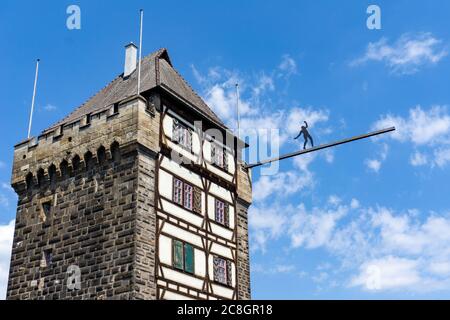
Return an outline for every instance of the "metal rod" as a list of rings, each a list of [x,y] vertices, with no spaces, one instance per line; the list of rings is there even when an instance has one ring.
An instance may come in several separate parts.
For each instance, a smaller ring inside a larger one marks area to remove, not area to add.
[[[240,120],[239,103],[239,85],[240,84],[236,83],[236,104],[237,122],[237,136],[240,140]]]
[[[38,78],[39,66],[40,59],[37,59],[36,63],[36,67],[35,76],[33,93],[31,107],[30,115],[29,120],[28,133],[27,137],[29,140],[31,133],[32,122],[33,116],[34,108],[36,92]]]
[[[386,133],[397,130],[394,127],[384,129],[365,134],[346,139],[331,143],[321,145],[304,150],[294,152],[286,154],[280,157],[268,159],[266,160],[260,161],[256,163],[245,166],[245,168],[252,168],[273,162],[300,155],[316,151],[335,146],[355,141]]]
[[[140,93],[140,89],[141,71],[141,67],[142,49],[142,42],[143,24],[143,11],[141,8],[140,13],[140,31],[139,50],[138,71],[138,75],[137,94],[138,96]]]

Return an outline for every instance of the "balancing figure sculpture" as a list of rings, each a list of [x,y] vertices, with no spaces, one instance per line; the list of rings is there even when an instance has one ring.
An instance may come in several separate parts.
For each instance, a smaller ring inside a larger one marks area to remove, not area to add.
[[[314,147],[313,139],[312,138],[310,134],[307,129],[308,127],[308,125],[306,121],[304,121],[305,126],[301,126],[301,129],[299,133],[294,139],[294,140],[298,138],[303,134],[304,140],[304,144],[303,149],[305,150],[309,138],[312,147]]]

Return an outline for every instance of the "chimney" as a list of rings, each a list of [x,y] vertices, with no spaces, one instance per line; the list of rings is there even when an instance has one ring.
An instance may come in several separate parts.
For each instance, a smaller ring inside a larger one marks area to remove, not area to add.
[[[125,78],[129,76],[136,69],[137,59],[137,48],[135,44],[132,42],[125,46],[126,51],[125,52],[125,60],[124,73],[123,77]]]

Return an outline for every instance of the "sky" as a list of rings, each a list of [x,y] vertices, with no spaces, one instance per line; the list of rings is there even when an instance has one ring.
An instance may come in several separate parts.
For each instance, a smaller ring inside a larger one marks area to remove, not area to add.
[[[36,135],[79,105],[123,71],[124,46],[131,41],[138,43],[138,10],[145,10],[143,55],[167,47],[174,66],[220,117],[232,128],[236,128],[235,83],[240,85],[241,134],[258,138],[251,150],[261,152],[259,159],[301,149],[304,141],[293,139],[305,119],[316,145],[395,125],[397,132],[286,160],[253,170],[253,203],[249,211],[249,226],[252,298],[257,299],[450,299],[450,293],[450,153],[450,41],[449,2],[444,0],[422,1],[399,0],[393,1],[183,1],[15,1],[5,0],[0,9],[1,66],[0,91],[2,113],[0,124],[0,298],[5,294],[17,198],[10,186],[13,146],[26,138],[36,59],[41,58],[40,71],[32,134]],[[80,30],[67,28],[67,7],[79,5],[81,16]],[[374,4],[378,6],[381,17],[381,29],[369,29],[367,8]]]

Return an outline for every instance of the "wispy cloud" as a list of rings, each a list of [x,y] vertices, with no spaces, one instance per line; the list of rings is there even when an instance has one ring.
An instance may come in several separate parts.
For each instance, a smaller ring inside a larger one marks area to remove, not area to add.
[[[50,112],[54,111],[58,109],[55,105],[51,104],[48,104],[44,106],[43,109],[44,110],[48,112]]]
[[[442,40],[436,38],[430,33],[422,33],[414,34],[408,33],[403,35],[393,43],[389,43],[388,39],[382,38],[377,42],[369,43],[363,56],[351,62],[352,67],[364,64],[370,61],[383,62],[394,74],[412,74],[418,72],[420,68],[426,65],[432,65],[436,64],[444,58],[448,53],[447,49],[442,44]]]
[[[370,158],[365,160],[365,163],[367,167],[368,168],[374,172],[377,173],[379,172],[383,163],[387,158],[389,149],[388,145],[385,143],[380,144],[380,149],[378,153],[376,158]]]
[[[297,63],[290,55],[286,54],[282,56],[282,60],[278,67],[278,74],[277,72],[278,77],[290,77],[290,76],[298,73],[298,70]]]

